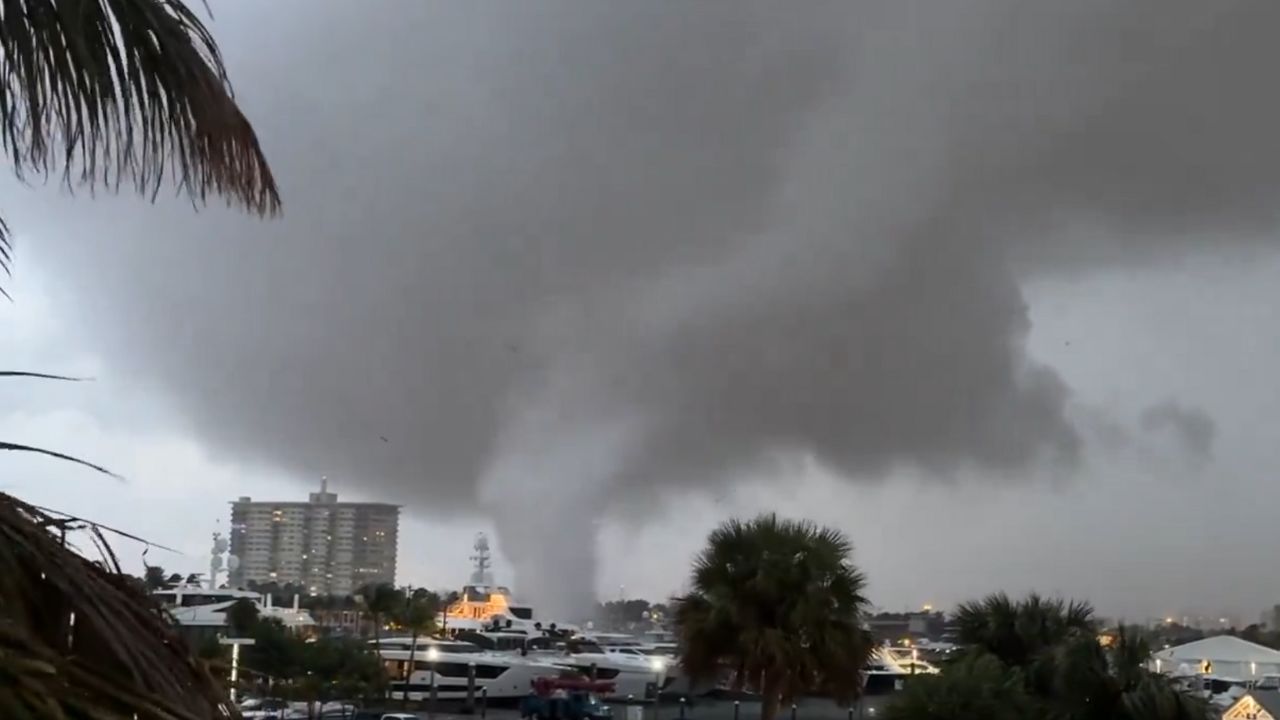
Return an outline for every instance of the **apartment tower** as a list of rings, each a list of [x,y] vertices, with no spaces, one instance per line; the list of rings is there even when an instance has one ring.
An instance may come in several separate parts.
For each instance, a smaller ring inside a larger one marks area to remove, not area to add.
[[[246,496],[232,502],[230,544],[229,584],[234,587],[247,587],[250,583],[300,586],[308,594],[350,595],[369,583],[395,583],[400,506],[386,503],[339,502],[336,494],[329,492],[325,478],[319,492],[310,494],[306,502],[255,501]]]

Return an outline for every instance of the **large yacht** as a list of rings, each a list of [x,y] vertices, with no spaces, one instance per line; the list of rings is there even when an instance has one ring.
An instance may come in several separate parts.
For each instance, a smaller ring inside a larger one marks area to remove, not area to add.
[[[902,672],[908,675],[933,674],[940,674],[939,668],[931,663],[921,658],[918,648],[908,647],[884,647],[879,652],[888,655]]]
[[[669,673],[671,662],[666,656],[611,652],[597,643],[577,638],[540,637],[527,640],[525,644],[527,656],[615,684],[615,693],[607,699],[654,699],[673,680]]]
[[[531,606],[517,602],[509,588],[495,583],[491,570],[491,553],[487,536],[481,533],[476,536],[472,557],[473,569],[469,583],[463,587],[458,599],[447,607],[437,619],[443,632],[452,633],[463,631],[486,632],[497,629],[531,636],[539,636],[548,631],[575,633],[580,629],[576,626],[537,619]]]
[[[515,602],[509,588],[495,583],[490,568],[490,549],[486,535],[478,534],[474,545],[473,572],[457,601],[450,604],[438,619],[442,631],[459,646],[470,645],[475,652],[524,658],[527,662],[561,671],[570,671],[615,684],[615,691],[608,699],[653,699],[669,681],[668,670],[672,660],[663,655],[626,654],[608,651],[598,644],[576,636],[581,628],[563,623],[545,622],[536,618],[532,607]]]
[[[901,690],[912,673],[909,667],[903,666],[890,650],[882,647],[875,650],[863,671],[863,680],[864,692],[869,695],[885,694]],[[931,673],[937,673],[936,668],[932,668]],[[909,657],[907,662],[913,662]]]
[[[209,589],[196,584],[185,584],[155,592],[151,595],[166,608],[180,628],[188,635],[201,636],[224,632],[227,625],[227,611],[236,601],[246,600],[254,604],[261,618],[279,620],[286,628],[297,630],[308,628],[315,624],[308,611],[298,608],[295,597],[295,606],[288,608],[273,607],[269,597],[252,591],[225,588],[219,589]]]
[[[392,697],[399,697],[407,688],[409,700],[428,700],[434,683],[437,698],[443,700],[461,700],[467,697],[470,668],[474,665],[476,698],[482,691],[489,700],[521,698],[528,694],[535,678],[556,676],[562,673],[561,667],[516,653],[488,651],[471,643],[427,638],[393,637],[371,642],[391,678],[390,691]],[[412,654],[413,667],[406,689],[405,678]]]

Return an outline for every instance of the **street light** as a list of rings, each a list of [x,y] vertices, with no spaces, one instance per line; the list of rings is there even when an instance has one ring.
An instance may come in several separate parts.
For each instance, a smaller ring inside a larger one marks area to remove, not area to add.
[[[660,697],[663,680],[663,676],[665,672],[667,663],[664,657],[650,657],[650,667],[654,674],[655,701]]]
[[[230,680],[230,699],[234,705],[236,699],[240,650],[241,645],[251,645],[255,644],[255,640],[250,638],[224,638],[219,638],[219,643],[225,645],[230,645],[232,649],[231,664],[229,680]]]
[[[429,680],[431,691],[432,712],[434,708],[436,692],[436,664],[439,658],[439,648],[432,644],[427,650],[426,654],[429,665],[429,672],[430,670]]]

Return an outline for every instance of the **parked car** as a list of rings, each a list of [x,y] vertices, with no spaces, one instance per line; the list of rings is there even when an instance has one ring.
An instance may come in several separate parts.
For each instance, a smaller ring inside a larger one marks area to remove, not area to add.
[[[419,715],[409,713],[378,710],[361,710],[354,716],[353,720],[421,720]]]

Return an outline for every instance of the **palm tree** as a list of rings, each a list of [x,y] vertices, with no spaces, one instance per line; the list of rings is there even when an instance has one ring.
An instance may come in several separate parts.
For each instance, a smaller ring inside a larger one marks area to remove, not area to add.
[[[1010,669],[991,654],[979,653],[962,658],[948,665],[942,674],[914,677],[886,709],[886,720],[1019,720],[1043,716],[1036,702],[1026,691],[1021,673]]]
[[[1204,720],[1207,708],[1203,702],[1172,687],[1165,678],[1145,669],[1151,651],[1144,640],[1121,628],[1110,647],[1104,648],[1092,638],[1078,637],[1070,640],[1057,650],[1047,664],[1052,670],[1052,683],[1049,694],[1051,704],[1061,715],[1078,720]]]
[[[995,593],[975,602],[962,603],[958,608],[954,620],[960,642],[971,647],[981,647],[1009,666],[1025,669],[1046,653],[1078,634],[1094,638],[1093,607],[1084,602],[1045,598],[1033,593],[1023,600],[1014,602],[1004,593]]]
[[[164,588],[166,583],[166,577],[164,569],[159,566],[146,566],[143,579],[144,587],[150,592],[156,591]]]
[[[859,693],[862,670],[874,647],[860,623],[868,604],[863,594],[865,578],[850,561],[852,545],[841,532],[805,521],[791,521],[767,513],[748,521],[731,520],[712,531],[692,570],[691,592],[675,600],[675,622],[681,643],[681,666],[694,682],[715,679],[724,667],[734,671],[737,684],[762,693],[761,719],[772,720],[781,703],[808,691],[823,691],[846,703]]]
[[[960,641],[968,646],[967,656],[941,677],[924,680],[896,701],[888,716],[892,718],[954,718],[979,717],[983,714],[924,714],[919,708],[976,708],[1000,699],[1007,707],[1023,708],[1023,694],[1039,707],[1035,712],[1018,710],[1026,716],[1082,720],[1204,720],[1207,711],[1202,701],[1180,692],[1145,667],[1150,654],[1145,642],[1122,627],[1108,649],[1099,644],[1091,605],[1083,602],[1044,598],[1034,594],[1017,602],[1000,593],[960,606],[955,618]],[[1017,678],[1025,693],[1016,693],[1009,687],[1010,678]],[[970,671],[967,682],[961,682],[966,667],[983,669],[981,675]],[[1003,669],[1002,673],[989,672],[993,662]]]
[[[450,591],[436,593],[438,601],[442,623],[440,630],[442,635],[447,635],[449,610],[461,600],[461,594],[457,591]],[[535,622],[535,628],[541,630],[540,623]]]
[[[359,596],[373,625],[375,644],[380,638],[382,627],[388,617],[400,609],[403,604],[402,593],[389,583],[378,583],[362,586],[359,590]]]
[[[5,69],[0,84],[0,141],[18,177],[58,175],[71,187],[117,189],[122,182],[151,197],[170,181],[199,203],[213,194],[262,216],[279,210],[279,194],[252,127],[234,101],[220,53],[208,29],[181,0],[9,0],[0,11],[0,49]],[[75,717],[198,720],[226,716],[225,694],[203,666],[198,665],[140,586],[124,579],[97,525],[80,522],[103,552],[105,565],[90,561],[65,546],[69,522],[0,492],[0,566],[6,579],[0,590],[0,701],[6,717]],[[0,440],[0,450],[37,453],[74,462],[110,474],[105,468],[53,450]],[[8,226],[0,219],[0,272],[10,272],[13,248]],[[0,376],[72,379],[21,371],[0,371]]]
[[[416,658],[417,641],[420,635],[429,635],[435,628],[435,619],[439,605],[439,598],[429,591],[418,589],[406,597],[403,608],[397,613],[397,623],[410,631],[411,635],[410,651],[406,669],[403,679],[405,684],[402,695],[402,706],[407,708],[408,702],[409,686]]]
[[[243,638],[249,637],[260,619],[260,611],[255,603],[245,598],[241,598],[232,603],[226,610],[227,625],[234,637]]]

